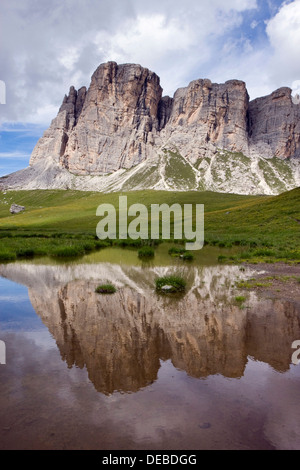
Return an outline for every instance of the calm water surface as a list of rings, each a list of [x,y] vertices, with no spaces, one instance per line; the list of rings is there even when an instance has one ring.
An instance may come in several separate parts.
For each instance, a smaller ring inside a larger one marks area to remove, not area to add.
[[[0,265],[0,340],[5,341],[7,350],[6,365],[0,365],[0,449],[300,449],[300,366],[291,365],[292,341],[300,339],[300,306],[284,300],[258,298],[256,293],[247,293],[242,306],[234,300],[240,293],[233,287],[236,280],[251,277],[251,271],[242,272],[237,266],[219,266],[212,261],[217,257],[209,250],[203,251],[202,258],[189,265],[169,257],[161,246],[154,261],[149,264],[140,263],[134,251],[110,249],[83,258],[81,263],[54,264],[47,259]],[[157,295],[153,289],[155,277],[178,272],[188,280],[187,294],[177,298]],[[115,295],[102,296],[95,293],[95,287],[102,281],[114,282],[118,289]]]

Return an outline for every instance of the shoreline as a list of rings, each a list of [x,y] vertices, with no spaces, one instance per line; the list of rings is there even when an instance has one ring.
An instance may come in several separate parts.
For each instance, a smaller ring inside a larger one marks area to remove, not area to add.
[[[253,264],[249,263],[243,263],[243,266],[250,268],[258,273],[249,281],[249,285],[246,287],[240,287],[240,289],[246,291],[253,290],[260,294],[261,296],[276,299],[286,300],[295,303],[300,303],[300,263],[296,265],[291,265],[281,262],[272,264],[266,263]]]

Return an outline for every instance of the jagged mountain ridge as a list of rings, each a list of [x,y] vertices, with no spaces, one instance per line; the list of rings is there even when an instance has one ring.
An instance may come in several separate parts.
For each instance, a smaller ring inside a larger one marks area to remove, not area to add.
[[[48,189],[57,188],[107,191],[124,189],[128,190],[144,188],[174,190],[203,189],[244,194],[275,194],[300,186],[300,106],[293,101],[290,88],[280,88],[270,95],[249,102],[249,96],[244,81],[230,80],[223,84],[216,84],[207,79],[194,80],[185,88],[177,89],[173,98],[163,97],[159,76],[139,65],[131,64],[118,65],[113,61],[99,66],[92,77],[89,89],[82,87],[77,91],[71,86],[69,95],[65,97],[57,115],[32,152],[30,167],[0,180],[0,188],[13,189]]]

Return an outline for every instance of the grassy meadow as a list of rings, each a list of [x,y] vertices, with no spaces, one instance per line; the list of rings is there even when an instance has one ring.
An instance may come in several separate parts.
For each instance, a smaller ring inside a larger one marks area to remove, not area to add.
[[[235,246],[242,247],[238,255],[227,257],[221,256],[219,262],[237,262],[249,260],[256,262],[266,261],[273,262],[280,260],[291,262],[300,262],[300,188],[276,196],[245,196],[208,192],[195,192],[133,191],[126,193],[114,193],[108,194],[89,192],[54,190],[10,191],[0,194],[0,261],[6,261],[29,257],[46,255],[59,258],[77,257],[112,244],[124,246],[135,246],[137,250],[144,244],[153,244],[151,241],[131,240],[100,241],[96,235],[96,227],[101,218],[96,215],[96,209],[100,204],[109,203],[118,209],[120,195],[128,197],[128,207],[135,203],[142,203],[150,209],[151,204],[205,204],[205,244],[229,248]],[[9,209],[12,203],[26,206],[26,211],[14,215],[10,214]]]

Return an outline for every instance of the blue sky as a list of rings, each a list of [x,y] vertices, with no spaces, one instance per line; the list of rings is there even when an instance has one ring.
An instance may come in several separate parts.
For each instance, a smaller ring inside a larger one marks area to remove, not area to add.
[[[0,177],[26,167],[29,163],[30,155],[38,139],[42,136],[43,130],[43,125],[30,125],[30,123],[18,123],[12,124],[2,125],[0,133]]]
[[[28,166],[31,151],[39,138],[55,116],[63,98],[71,85],[78,87],[89,84],[91,75],[99,64],[111,60],[121,63],[138,63],[156,72],[160,77],[164,93],[172,96],[176,89],[198,78],[208,78],[219,83],[235,78],[246,82],[251,99],[268,94],[281,86],[290,86],[295,94],[300,88],[300,66],[299,55],[300,33],[300,0],[283,1],[277,0],[180,0],[75,0],[0,0],[0,79],[6,83],[6,104],[0,104],[0,176]]]

